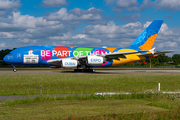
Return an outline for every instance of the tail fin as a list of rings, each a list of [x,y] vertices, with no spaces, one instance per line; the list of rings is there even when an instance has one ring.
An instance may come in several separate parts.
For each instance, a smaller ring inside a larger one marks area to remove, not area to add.
[[[163,20],[154,20],[140,35],[129,47],[130,48],[140,48],[142,50],[150,50],[152,47],[156,38],[160,28],[163,22]]]

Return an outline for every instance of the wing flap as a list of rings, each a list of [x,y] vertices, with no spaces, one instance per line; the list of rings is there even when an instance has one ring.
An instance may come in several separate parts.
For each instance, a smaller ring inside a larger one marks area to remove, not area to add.
[[[141,54],[136,55],[138,56],[147,56],[158,55],[167,53],[176,52],[174,51],[165,51],[161,52],[154,52],[154,55],[153,53]]]

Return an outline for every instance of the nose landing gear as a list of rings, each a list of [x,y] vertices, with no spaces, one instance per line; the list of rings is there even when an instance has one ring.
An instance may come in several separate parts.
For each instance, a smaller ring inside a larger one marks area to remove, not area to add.
[[[14,64],[13,69],[13,71],[16,72],[17,70]]]

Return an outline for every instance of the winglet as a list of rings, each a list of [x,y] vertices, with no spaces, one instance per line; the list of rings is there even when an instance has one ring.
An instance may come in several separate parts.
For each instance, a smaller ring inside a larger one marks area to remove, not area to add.
[[[156,47],[155,47],[150,50],[148,51],[151,52],[153,55],[154,53],[154,51]]]

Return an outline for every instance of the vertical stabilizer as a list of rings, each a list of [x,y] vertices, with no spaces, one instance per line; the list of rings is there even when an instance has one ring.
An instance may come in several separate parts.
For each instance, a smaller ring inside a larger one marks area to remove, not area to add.
[[[150,50],[152,47],[159,31],[161,26],[163,22],[163,20],[154,20],[140,35],[129,47],[130,48],[140,48],[142,50]]]

